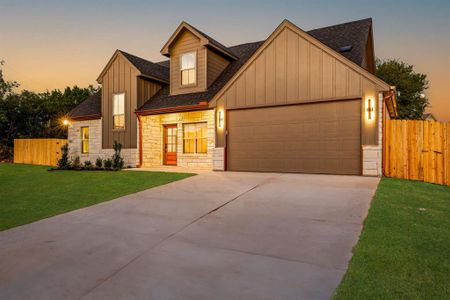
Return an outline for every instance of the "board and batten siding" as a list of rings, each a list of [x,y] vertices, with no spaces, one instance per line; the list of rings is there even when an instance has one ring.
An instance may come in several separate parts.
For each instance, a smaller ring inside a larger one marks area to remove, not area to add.
[[[137,118],[134,111],[143,103],[144,99],[151,96],[151,93],[155,93],[161,86],[160,84],[138,78],[139,72],[124,56],[118,54],[114,59],[104,74],[101,81],[102,83],[102,149],[112,149],[114,141],[121,143],[124,149],[133,148],[137,148]],[[113,94],[125,93],[125,130],[113,130],[113,109],[112,105],[113,99]]]
[[[161,84],[148,80],[138,77],[137,80],[137,108],[139,108],[148,100],[160,90],[162,86]]]
[[[226,59],[218,54],[208,49],[207,50],[207,86],[209,87],[217,78],[224,70],[229,64],[230,62]]]
[[[361,118],[365,116],[365,98],[371,97],[375,106],[378,99],[378,92],[381,88],[362,73],[358,72],[355,66],[351,67],[348,63],[337,58],[322,48],[320,44],[314,43],[286,26],[259,52],[255,58],[250,60],[239,75],[216,100],[215,106],[227,109],[235,109],[270,106],[297,104],[325,101],[333,101],[355,99],[361,99]],[[362,121],[361,136],[361,144],[378,144],[376,126],[377,122],[375,113],[375,119],[369,125]],[[218,133],[217,144],[220,148],[225,145],[225,134]]]
[[[177,39],[173,46],[170,47],[170,91],[172,95],[203,91],[207,89],[206,66],[206,48],[201,45],[200,39],[189,31],[185,30]],[[180,69],[181,59],[181,55],[190,52],[196,52],[196,84],[185,87],[181,87],[181,73]]]

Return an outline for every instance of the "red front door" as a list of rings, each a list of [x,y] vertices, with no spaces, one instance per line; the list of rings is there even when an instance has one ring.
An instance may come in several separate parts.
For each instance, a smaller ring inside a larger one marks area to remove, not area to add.
[[[167,165],[177,165],[177,125],[168,125],[164,127],[164,164]]]

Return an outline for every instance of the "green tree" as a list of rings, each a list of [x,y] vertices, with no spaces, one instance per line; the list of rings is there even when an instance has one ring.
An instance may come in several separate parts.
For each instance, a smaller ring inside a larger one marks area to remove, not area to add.
[[[399,60],[393,59],[382,61],[377,59],[376,65],[377,67],[376,75],[392,86],[396,86],[398,93],[397,101],[398,113],[400,119],[421,119],[422,115],[429,104],[429,99],[426,97],[425,92],[428,88],[429,83],[426,74],[416,73],[413,66]]]
[[[5,62],[2,60],[0,60],[0,100],[2,100],[11,93],[12,93],[13,89],[19,86],[19,85],[17,82],[13,81],[6,81],[3,76],[3,71],[2,66],[3,66]]]
[[[67,138],[67,127],[61,125],[61,118],[67,115],[69,111],[92,94],[96,93],[98,89],[91,86],[87,88],[72,87],[67,87],[64,91],[56,90],[40,93],[24,90],[20,92],[13,92],[19,86],[17,82],[10,81],[6,81],[3,76],[2,69],[3,61],[0,61],[0,161],[11,158],[14,138]]]

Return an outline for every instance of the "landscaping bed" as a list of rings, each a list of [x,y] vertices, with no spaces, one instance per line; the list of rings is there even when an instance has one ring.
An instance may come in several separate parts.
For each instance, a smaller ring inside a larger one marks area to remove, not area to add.
[[[345,277],[335,294],[335,299],[450,299],[450,187],[436,185],[420,182],[397,179],[383,178],[380,183],[365,223],[364,228]]]
[[[0,231],[80,208],[92,205],[157,186],[192,176],[194,174],[178,173],[124,171],[118,172],[101,171],[91,172],[63,171],[53,172],[48,172],[49,166],[39,166],[12,164],[0,164]]]

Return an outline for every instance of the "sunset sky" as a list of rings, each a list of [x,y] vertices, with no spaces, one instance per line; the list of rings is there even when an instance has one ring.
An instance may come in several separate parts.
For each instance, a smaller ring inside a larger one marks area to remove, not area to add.
[[[441,121],[450,121],[450,0],[370,1],[363,0],[339,1],[300,0],[294,1],[193,1],[179,0],[152,1],[134,0],[124,1],[66,0],[44,1],[0,0],[0,60],[6,60],[4,75],[6,79],[19,81],[22,89],[41,91],[75,85],[84,87],[90,84],[97,85],[95,80],[115,50],[120,49],[153,61],[165,60],[158,51],[183,19],[226,45],[231,45],[265,39],[285,17],[305,30],[369,17],[373,17],[376,56],[380,58],[399,58],[416,66],[416,70],[427,74],[430,81],[429,97],[432,106],[429,110]]]

